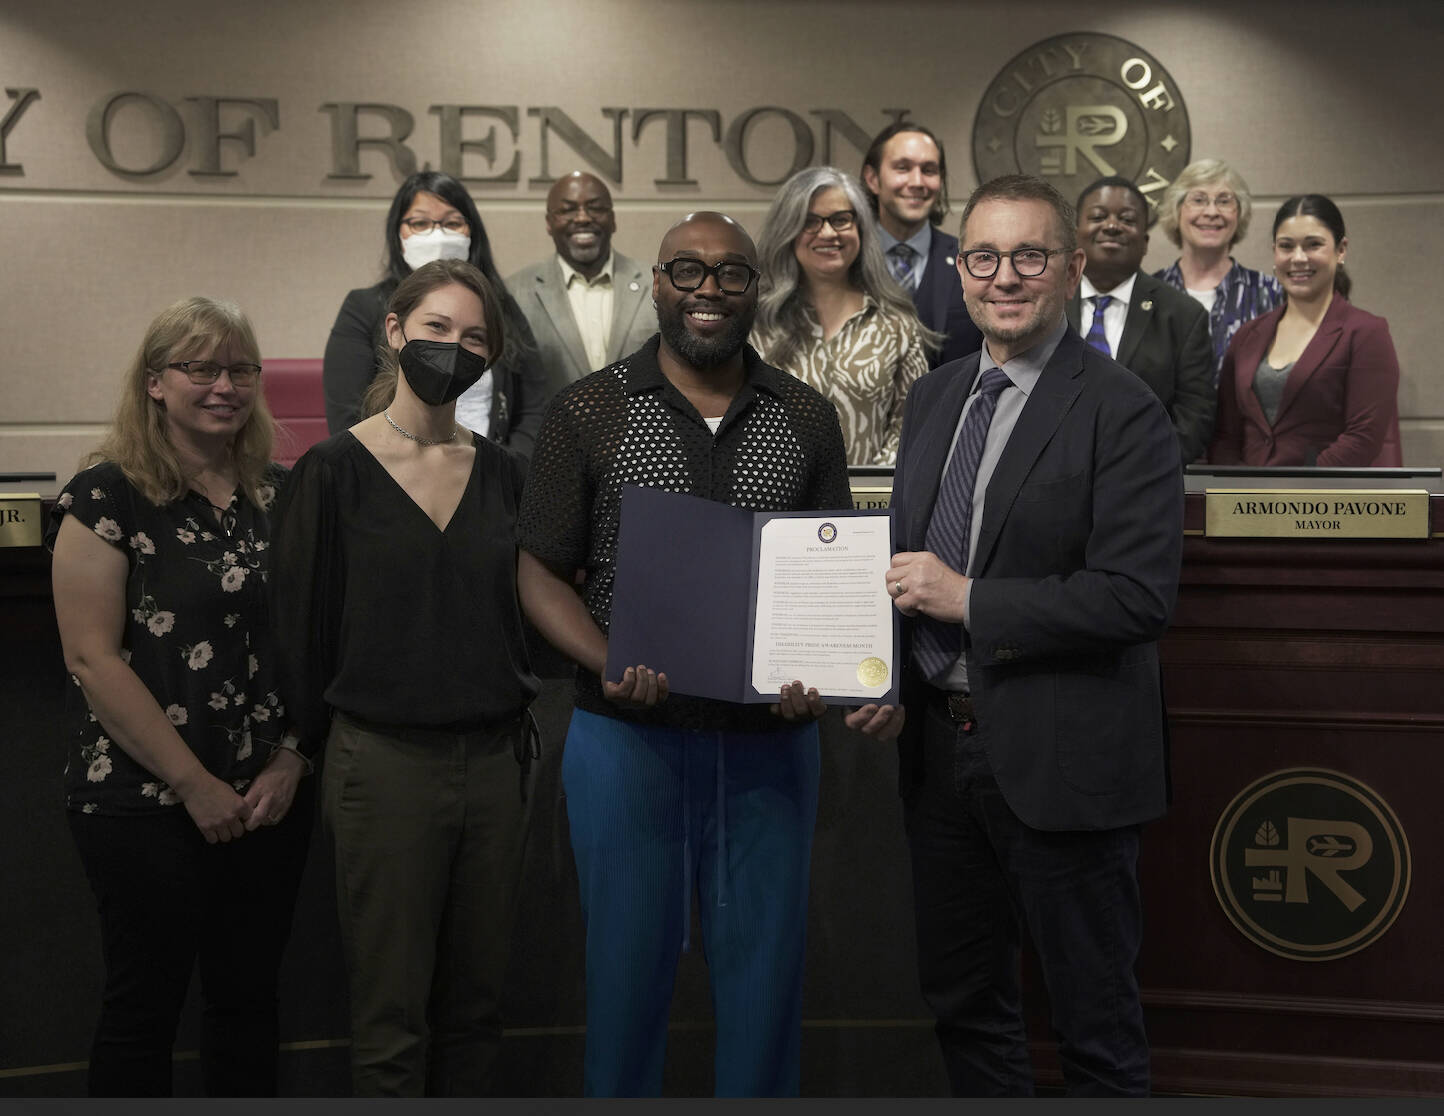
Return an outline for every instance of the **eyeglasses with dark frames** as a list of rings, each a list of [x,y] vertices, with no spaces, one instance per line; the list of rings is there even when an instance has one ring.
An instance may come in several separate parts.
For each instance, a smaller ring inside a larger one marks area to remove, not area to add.
[[[815,234],[820,231],[824,223],[829,224],[834,231],[841,232],[853,228],[856,223],[856,214],[852,209],[836,210],[826,215],[810,212],[805,216],[803,227],[804,234]]]
[[[454,214],[441,220],[436,220],[418,217],[404,219],[402,223],[412,235],[424,235],[439,226],[446,231],[455,234],[465,235],[469,233],[469,226],[466,220],[459,215]]]
[[[655,269],[666,274],[675,289],[682,292],[696,291],[702,286],[708,275],[712,276],[721,292],[725,294],[738,295],[746,293],[753,281],[761,275],[761,271],[749,264],[731,261],[722,261],[710,266],[695,258],[680,257],[655,265]]]
[[[182,371],[192,383],[199,385],[215,384],[223,371],[227,373],[233,386],[244,387],[251,385],[262,372],[261,365],[245,362],[225,366],[210,360],[190,360],[170,363],[165,367]]]
[[[1064,254],[1064,250],[1054,249],[1023,248],[1005,252],[988,249],[975,249],[960,253],[969,274],[978,279],[994,278],[1004,258],[1010,259],[1015,273],[1022,278],[1039,277],[1047,269],[1049,258],[1054,255]]]

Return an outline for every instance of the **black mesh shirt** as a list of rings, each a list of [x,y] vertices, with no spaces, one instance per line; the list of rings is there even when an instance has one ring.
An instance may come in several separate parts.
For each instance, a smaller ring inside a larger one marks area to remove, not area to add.
[[[565,388],[554,400],[539,432],[519,516],[519,545],[565,577],[577,569],[585,570],[583,599],[602,632],[608,632],[623,485],[632,484],[697,496],[756,511],[822,510],[852,507],[842,432],[834,404],[798,379],[765,363],[749,345],[743,350],[746,379],[714,435],[687,399],[667,380],[658,363],[659,338],[654,336],[641,350]],[[773,729],[781,723],[764,705],[746,706],[673,694],[653,711],[624,710],[604,699],[599,679],[580,668],[577,673],[577,707],[593,713],[679,728],[740,731]]]

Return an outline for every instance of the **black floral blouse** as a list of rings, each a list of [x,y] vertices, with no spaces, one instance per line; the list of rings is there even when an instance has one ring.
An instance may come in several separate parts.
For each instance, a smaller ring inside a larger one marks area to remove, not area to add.
[[[208,501],[194,490],[177,502],[157,507],[132,486],[118,466],[104,461],[75,475],[58,498],[47,529],[46,544],[51,549],[65,515],[73,516],[127,556],[126,618],[121,655],[154,696],[182,738],[210,772],[242,792],[261,769],[284,734],[284,716],[269,651],[266,583],[270,541],[269,509],[288,472],[281,466],[271,466],[258,510],[239,488],[218,520]],[[116,746],[90,709],[73,675],[66,710],[71,723],[65,777],[67,807],[84,813],[141,814],[179,805],[179,795]]]

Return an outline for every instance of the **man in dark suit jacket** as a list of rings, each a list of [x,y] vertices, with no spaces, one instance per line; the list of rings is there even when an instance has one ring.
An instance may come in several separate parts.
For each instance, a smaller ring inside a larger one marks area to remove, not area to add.
[[[546,401],[564,386],[639,349],[657,330],[657,318],[651,306],[651,269],[613,250],[610,242],[616,228],[612,199],[606,185],[590,173],[574,172],[555,182],[547,197],[547,228],[557,250],[553,256],[510,275],[505,284],[530,324],[547,380]],[[575,307],[606,310],[604,314],[579,321]]]
[[[1144,1094],[1149,1086],[1149,1058],[1134,967],[1142,933],[1136,866],[1140,826],[1167,809],[1167,749],[1157,646],[1174,606],[1181,559],[1183,490],[1175,434],[1162,404],[1134,374],[1085,345],[1063,316],[1082,269],[1071,205],[1042,179],[1010,175],[979,187],[965,210],[961,276],[968,310],[987,340],[983,351],[925,375],[909,393],[892,495],[899,551],[886,575],[889,593],[905,617],[901,770],[913,871],[921,985],[932,1010],[953,1090],[958,1095],[1027,1095],[1033,1090],[1018,978],[1021,933],[1029,933],[1047,982],[1065,1081],[1074,1094]]]
[[[964,307],[956,269],[957,239],[938,228],[947,212],[946,161],[941,143],[928,128],[905,120],[885,127],[873,140],[865,156],[861,175],[878,211],[882,247],[895,278],[910,292],[921,323],[929,330],[946,335],[940,348],[929,361],[931,367],[978,350],[983,340]]]
[[[1068,324],[1085,335],[1090,345],[1113,357],[1149,385],[1168,410],[1178,434],[1182,461],[1186,464],[1199,459],[1208,446],[1214,428],[1217,394],[1214,388],[1208,314],[1195,299],[1139,270],[1147,247],[1148,204],[1139,190],[1126,178],[1111,176],[1093,182],[1080,193],[1077,206],[1077,236],[1086,258],[1080,289],[1067,303]]]

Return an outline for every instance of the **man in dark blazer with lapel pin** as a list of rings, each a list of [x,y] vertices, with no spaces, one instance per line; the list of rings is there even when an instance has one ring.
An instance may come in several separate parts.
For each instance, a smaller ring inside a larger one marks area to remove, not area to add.
[[[978,350],[983,338],[965,310],[956,270],[957,239],[939,228],[947,212],[946,161],[942,144],[928,128],[910,121],[900,121],[886,127],[874,138],[863,159],[862,178],[878,213],[882,248],[894,278],[910,293],[922,326],[945,336],[930,358],[930,368]]]
[[[976,190],[964,211],[960,272],[967,308],[987,341],[982,351],[928,373],[910,390],[891,497],[899,548],[886,575],[887,590],[905,617],[900,770],[912,864],[921,987],[932,1010],[952,1089],[958,1095],[1029,1095],[1033,1090],[1019,984],[1020,937],[1027,932],[1041,962],[1068,1091],[1078,1095],[1141,1095],[1149,1090],[1149,1054],[1134,968],[1143,928],[1136,868],[1141,825],[1164,814],[1168,798],[1167,737],[1157,645],[1174,607],[1181,560],[1183,489],[1176,435],[1162,404],[1137,376],[1085,344],[1063,315],[1083,268],[1072,205],[1044,180],[1018,175],[993,180]]]
[[[1177,432],[1182,461],[1186,464],[1201,458],[1214,432],[1217,395],[1214,385],[1208,314],[1195,299],[1139,270],[1147,248],[1148,204],[1134,183],[1123,177],[1109,176],[1091,183],[1079,196],[1077,206],[1077,236],[1086,258],[1080,289],[1067,303],[1068,322],[1090,345],[1113,357],[1149,385],[1168,410]]]
[[[546,227],[557,249],[554,256],[517,272],[505,280],[507,288],[519,304],[533,332],[548,381],[547,401],[562,387],[641,348],[657,330],[657,318],[650,305],[651,269],[613,250],[610,242],[617,226],[611,197],[606,185],[593,175],[578,170],[556,181],[547,195]]]

